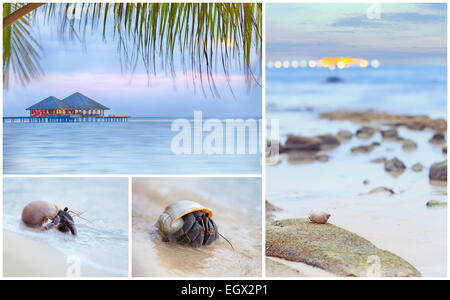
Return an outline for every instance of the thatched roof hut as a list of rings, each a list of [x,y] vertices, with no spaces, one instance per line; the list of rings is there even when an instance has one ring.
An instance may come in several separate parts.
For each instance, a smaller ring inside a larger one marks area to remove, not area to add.
[[[27,108],[26,110],[49,110],[68,109],[72,109],[72,107],[66,103],[53,96],[51,96]]]
[[[79,110],[109,110],[109,108],[80,93],[78,92],[77,92],[63,99],[62,102],[63,102],[68,105],[72,108]]]

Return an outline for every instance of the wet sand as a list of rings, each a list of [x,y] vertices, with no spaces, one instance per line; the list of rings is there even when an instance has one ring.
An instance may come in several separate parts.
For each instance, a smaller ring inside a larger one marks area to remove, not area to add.
[[[370,140],[363,140],[353,137],[349,142],[344,142],[337,148],[327,152],[330,158],[328,162],[316,162],[304,164],[291,164],[285,155],[280,164],[267,167],[267,200],[284,210],[273,214],[276,219],[299,217],[305,217],[312,208],[321,208],[331,213],[330,222],[366,238],[380,248],[395,253],[412,264],[426,277],[444,277],[447,273],[447,207],[435,208],[427,208],[426,203],[432,199],[447,202],[447,185],[439,186],[431,185],[428,179],[429,166],[433,163],[447,159],[439,147],[433,146],[428,141],[434,133],[430,130],[416,131],[405,128],[398,128],[399,133],[402,137],[414,140],[418,145],[418,150],[406,153],[399,142],[382,141],[379,132]],[[283,137],[288,133],[308,136],[329,133],[335,134],[340,130],[349,130],[354,133],[362,125],[345,121],[329,121],[321,119],[314,113],[297,113],[295,114],[271,114],[280,119],[280,130]],[[386,173],[382,164],[369,163],[371,160],[379,157],[398,158],[404,162],[407,168],[403,174],[396,178]],[[374,142],[381,142],[381,146],[376,148],[370,154],[351,154],[350,148]],[[382,186],[392,189],[397,193],[393,196],[368,194],[371,189]],[[418,173],[411,170],[411,166],[419,161],[426,167]],[[363,180],[370,180],[368,185],[363,184]],[[293,125],[302,123],[301,129]]]
[[[42,242],[34,239],[17,234],[4,231],[3,234],[4,243],[3,258],[3,275],[6,277],[66,277],[70,271],[70,267],[72,264],[67,256],[48,246]],[[93,269],[81,262],[80,269],[80,276],[85,277],[108,277],[108,274],[103,273]]]
[[[298,271],[302,274],[307,277],[335,277],[335,275],[331,273],[316,267],[311,266],[304,263],[298,262],[294,262],[286,260],[281,258],[273,257],[269,257],[268,259],[275,261],[289,267],[290,268]],[[284,274],[279,274],[275,276],[274,277],[284,276],[282,275]],[[266,274],[266,276],[270,277],[270,276]]]
[[[195,276],[226,277],[252,277],[261,276],[262,271],[261,252],[261,186],[259,178],[240,178],[236,179],[220,178],[183,178],[158,179],[134,179],[133,184],[133,276],[142,277],[170,277],[174,276],[187,277]],[[211,245],[206,247],[196,248],[180,246],[175,243],[164,243],[154,226],[159,216],[170,202],[183,199],[194,200],[214,210],[214,221],[218,224],[220,233],[229,239],[235,249],[235,252],[225,240],[221,238]]]

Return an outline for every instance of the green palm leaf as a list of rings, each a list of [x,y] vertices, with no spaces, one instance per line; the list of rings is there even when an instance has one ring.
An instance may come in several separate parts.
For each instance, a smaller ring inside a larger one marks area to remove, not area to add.
[[[10,84],[11,71],[17,81],[24,85],[33,79],[37,78],[43,74],[42,68],[39,63],[40,55],[42,48],[32,35],[32,29],[31,22],[32,16],[29,14],[20,18],[9,26],[3,29],[3,83],[6,89]],[[21,7],[21,4],[5,3],[3,6],[3,17],[7,16]]]
[[[203,93],[206,81],[212,94],[219,96],[214,80],[217,73],[223,73],[230,81],[230,71],[236,69],[242,71],[248,84],[260,83],[260,75],[261,61],[262,4],[252,3],[96,3],[51,3],[42,6],[47,21],[53,25],[56,20],[61,40],[68,38],[83,41],[87,32],[101,29],[105,41],[111,34],[117,43],[121,64],[125,72],[133,72],[139,63],[143,64],[149,76],[157,73],[157,62],[161,63],[161,68],[175,76],[175,60],[180,56],[185,77],[191,78],[194,88],[199,81]]]

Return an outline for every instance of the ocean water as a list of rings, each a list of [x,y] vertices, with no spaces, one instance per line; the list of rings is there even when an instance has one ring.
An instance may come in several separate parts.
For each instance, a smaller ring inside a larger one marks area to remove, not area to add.
[[[306,217],[310,209],[321,208],[331,213],[330,222],[366,238],[380,248],[395,253],[412,264],[425,276],[447,276],[447,208],[430,209],[425,206],[429,200],[447,201],[447,187],[430,184],[428,177],[430,164],[446,160],[441,148],[427,142],[433,136],[433,131],[413,131],[406,128],[398,128],[399,136],[413,140],[419,145],[416,151],[404,152],[401,143],[382,141],[379,132],[369,140],[362,140],[355,137],[332,150],[327,151],[329,162],[300,163],[288,155],[282,155],[280,164],[266,166],[267,200],[284,210],[276,213],[276,218]],[[446,68],[423,67],[383,68],[376,69],[348,69],[335,72],[327,70],[269,70],[267,74],[267,99],[268,109],[267,118],[279,120],[279,138],[283,143],[288,134],[293,134],[312,137],[321,134],[335,134],[340,130],[356,131],[362,125],[346,121],[329,121],[318,117],[321,112],[337,109],[351,109],[356,110],[371,109],[401,114],[417,114],[446,119]],[[394,177],[386,173],[382,164],[374,164],[369,161],[381,157],[392,158],[397,157],[408,167],[400,177]],[[369,144],[376,141],[382,144],[369,154],[351,154],[351,147]],[[369,191],[378,187],[387,187],[397,192],[393,196],[369,194]],[[412,172],[411,166],[418,162],[425,166],[421,173]],[[343,83],[326,83],[327,76],[339,76]],[[362,183],[368,179],[368,186]]]
[[[428,66],[411,67],[407,66],[393,67],[382,67],[375,69],[351,68],[339,70],[331,70],[323,68],[317,69],[268,69],[266,77],[266,100],[268,112],[279,110],[294,110],[300,108],[311,107],[318,111],[327,111],[335,109],[374,109],[392,113],[409,114],[426,114],[433,118],[446,118],[446,92],[447,72],[446,67]],[[332,76],[340,78],[343,82],[337,83],[327,83],[326,79]]]
[[[261,158],[260,151],[254,155],[248,150],[249,139],[255,137],[259,140],[259,130],[239,130],[245,137],[246,151],[242,154],[237,154],[237,150],[231,154],[184,154],[175,155],[171,149],[171,141],[179,131],[171,131],[171,124],[174,119],[152,118],[131,118],[129,122],[115,123],[3,123],[4,143],[4,174],[11,174],[190,174],[259,174],[261,170]],[[237,148],[238,129],[231,140]],[[192,133],[191,141],[193,147],[194,140],[201,135]],[[213,123],[225,127],[224,119]],[[224,145],[226,145],[226,134],[223,133]],[[209,133],[205,131],[203,135],[203,140]],[[194,127],[191,120],[192,132]]]
[[[3,231],[14,233],[44,243],[65,256],[78,256],[81,263],[102,274],[108,274],[108,276],[128,276],[128,178],[50,178],[4,178],[3,184]],[[77,212],[84,212],[83,217],[91,222],[75,217],[74,218],[78,232],[77,237],[54,230],[40,232],[25,226],[21,220],[21,214],[24,206],[35,200],[42,200],[57,204],[61,208],[67,207],[71,210]]]

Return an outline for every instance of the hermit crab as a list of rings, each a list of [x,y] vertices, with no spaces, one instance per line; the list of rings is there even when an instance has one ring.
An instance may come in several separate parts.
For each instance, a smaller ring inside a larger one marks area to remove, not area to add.
[[[22,220],[27,226],[34,227],[39,227],[43,230],[49,230],[55,227],[61,232],[66,233],[71,232],[75,237],[77,234],[77,232],[74,221],[71,215],[71,212],[77,216],[81,214],[76,214],[71,211],[69,211],[67,207],[62,210],[55,204],[43,201],[33,201],[26,205],[23,210],[22,215]]]
[[[175,240],[178,243],[184,245],[190,245],[195,247],[199,247],[203,245],[209,245],[219,237],[218,227],[212,219],[213,213],[211,209],[207,208],[196,202],[188,200],[179,200],[167,206],[155,225],[163,237],[163,240],[167,242]]]

